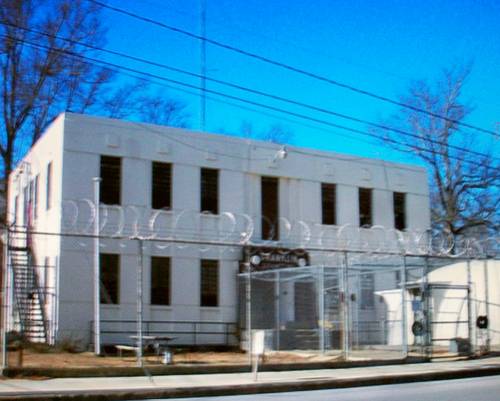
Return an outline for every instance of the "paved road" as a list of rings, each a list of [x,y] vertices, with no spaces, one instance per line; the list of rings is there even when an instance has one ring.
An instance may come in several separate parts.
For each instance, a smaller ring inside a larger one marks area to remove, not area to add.
[[[404,400],[413,401],[500,401],[500,376],[490,376],[490,377],[415,383],[341,389],[283,393],[220,397],[186,398],[182,398],[182,401],[207,401],[211,400],[240,401],[248,401],[252,400],[265,401],[355,401],[363,400],[372,401],[399,401]]]

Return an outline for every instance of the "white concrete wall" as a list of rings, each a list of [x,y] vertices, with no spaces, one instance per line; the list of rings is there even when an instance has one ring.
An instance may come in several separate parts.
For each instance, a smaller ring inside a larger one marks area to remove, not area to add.
[[[58,298],[57,291],[58,287],[60,252],[60,237],[54,234],[61,232],[61,213],[63,170],[64,115],[61,115],[52,122],[43,135],[11,174],[9,178],[8,217],[9,224],[23,225],[28,224],[23,218],[25,200],[24,188],[38,176],[36,216],[35,219],[34,202],[31,210],[33,231],[40,233],[32,236],[34,262],[38,266],[36,270],[40,281],[48,289],[47,300],[45,308],[50,321],[50,333],[54,332],[57,321],[58,307]],[[51,183],[51,199],[50,205],[47,209],[47,165],[52,162]],[[16,195],[18,200],[17,216],[15,214],[15,205]],[[45,267],[46,260],[49,264]]]
[[[173,183],[172,198],[174,212],[162,212],[156,223],[167,233],[180,209],[191,211],[183,226],[194,238],[224,225],[224,217],[200,216],[196,214],[200,206],[200,167],[219,168],[219,212],[244,213],[254,217],[254,239],[257,243],[261,237],[260,176],[280,176],[280,216],[292,220],[304,220],[311,226],[321,226],[321,182],[337,183],[337,224],[358,227],[358,187],[373,188],[373,208],[374,224],[393,227],[392,191],[407,192],[407,213],[408,229],[426,229],[430,226],[427,176],[422,168],[324,152],[289,147],[287,159],[273,160],[279,145],[223,136],[67,113],[59,118],[27,156],[28,160],[36,160],[43,168],[52,157],[54,176],[54,210],[60,210],[63,204],[63,220],[67,221],[72,204],[78,206],[77,227],[85,227],[91,220],[91,208],[86,200],[93,200],[92,178],[98,176],[100,155],[122,156],[122,204],[127,221],[135,213],[142,214],[145,223],[151,215],[151,161],[172,162]],[[144,291],[146,295],[145,318],[183,320],[211,320],[231,322],[236,320],[237,287],[236,276],[240,250],[189,246],[181,249],[174,247],[148,249],[145,255],[156,254],[172,257],[172,305],[166,307],[148,306],[149,268],[145,270]],[[60,335],[87,338],[92,312],[91,244],[86,239],[64,238],[60,255]],[[121,303],[116,306],[102,306],[103,318],[123,319],[134,318],[136,244],[115,240],[103,241],[102,253],[112,249],[122,255],[120,283]],[[199,261],[202,257],[220,259],[220,305],[215,308],[199,308]],[[119,211],[109,209],[103,233],[110,234],[116,233]],[[51,211],[39,218],[54,230],[59,231],[60,217]],[[327,227],[334,233],[339,227]],[[321,241],[316,238],[314,244],[321,246]],[[127,225],[122,233],[133,229]],[[285,232],[281,221],[281,233]]]

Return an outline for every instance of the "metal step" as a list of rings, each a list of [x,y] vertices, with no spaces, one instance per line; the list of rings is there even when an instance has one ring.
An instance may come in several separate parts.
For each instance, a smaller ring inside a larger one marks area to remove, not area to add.
[[[38,285],[39,282],[37,268],[31,264],[31,250],[29,244],[29,237],[27,227],[16,227],[9,234],[9,241],[8,245],[9,257],[9,266],[13,274],[13,284],[14,300],[17,322],[21,328],[21,332],[31,341],[35,340],[43,342],[47,342],[47,330],[48,326],[45,317],[45,309],[43,291]]]

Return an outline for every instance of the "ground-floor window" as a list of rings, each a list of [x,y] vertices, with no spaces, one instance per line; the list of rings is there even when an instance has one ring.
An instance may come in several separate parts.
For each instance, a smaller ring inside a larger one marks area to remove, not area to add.
[[[214,307],[218,306],[219,299],[219,265],[217,260],[208,260],[204,259],[206,260],[201,260],[201,271],[200,290],[201,288],[200,304],[201,306]]]
[[[100,300],[102,304],[119,304],[120,261],[120,256],[117,254],[108,254],[100,253]]]
[[[170,305],[170,257],[159,257],[155,256],[151,258],[151,305]]]

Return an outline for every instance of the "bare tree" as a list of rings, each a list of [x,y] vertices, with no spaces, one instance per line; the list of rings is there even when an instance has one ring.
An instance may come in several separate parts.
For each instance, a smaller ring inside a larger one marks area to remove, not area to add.
[[[78,46],[76,42],[90,43],[99,46],[103,40],[103,32],[98,16],[98,9],[90,3],[83,0],[46,1],[18,0],[0,0],[0,66],[2,82],[1,95],[2,109],[0,151],[3,161],[3,173],[6,178],[11,171],[16,159],[24,149],[20,148],[22,138],[26,147],[35,142],[49,122],[61,111],[70,110],[83,113],[97,102],[102,85],[110,81],[113,75],[111,71],[85,62],[81,59],[67,56],[67,52],[73,52],[85,55],[88,50]],[[60,37],[69,38],[70,42],[58,39]]]
[[[240,133],[245,137],[258,139],[278,144],[289,144],[293,142],[294,135],[292,131],[280,124],[273,124],[267,129],[258,133],[256,133],[251,122],[243,121],[240,127]]]
[[[149,97],[149,87],[143,83],[114,87],[115,72],[85,60],[95,49],[104,45],[105,33],[101,22],[99,6],[84,0],[0,0],[0,71],[2,82],[1,92],[0,147],[3,177],[7,178],[16,162],[30,146],[39,138],[43,131],[56,115],[63,111],[99,113],[121,118],[128,117],[144,119],[148,122],[167,123],[177,125],[186,125],[186,117],[183,104],[157,96]],[[7,193],[7,182],[5,178],[3,191]],[[137,100],[132,106],[131,99]]]
[[[155,124],[166,125],[184,128],[188,126],[189,115],[186,111],[187,104],[182,101],[170,98],[166,98],[160,95],[154,95],[152,96],[143,96],[139,101],[139,108],[138,112],[141,120]]]
[[[423,81],[414,82],[406,95],[401,98],[402,102],[431,113],[424,113],[404,108],[386,122],[386,126],[395,127],[410,133],[415,136],[403,135],[389,131],[383,131],[387,143],[399,150],[411,150],[413,154],[425,162],[429,169],[432,226],[434,230],[448,234],[456,241],[473,233],[499,230],[500,187],[500,169],[498,158],[494,157],[494,148],[499,146],[483,134],[462,129],[456,123],[464,120],[473,109],[461,99],[463,86],[470,72],[470,66],[444,70],[439,79],[433,84]]]
[[[186,110],[187,104],[180,100],[171,97],[167,97],[162,93],[152,93],[150,86],[147,82],[138,79],[137,81],[117,88],[108,98],[104,100],[102,113],[108,117],[121,119],[128,118],[130,119],[135,118],[143,122],[161,125],[166,125],[184,128],[188,126],[190,116]]]

